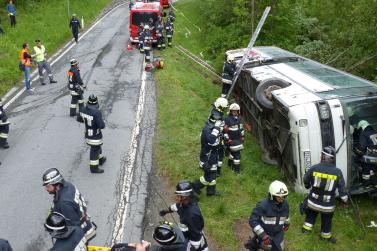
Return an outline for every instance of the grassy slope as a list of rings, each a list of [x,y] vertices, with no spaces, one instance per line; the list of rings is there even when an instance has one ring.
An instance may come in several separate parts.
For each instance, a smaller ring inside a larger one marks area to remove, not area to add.
[[[67,39],[71,37],[71,33],[68,27],[69,21],[67,10],[67,1],[57,0],[43,0],[39,1],[17,1],[16,5],[17,13],[17,28],[10,28],[9,21],[4,9],[1,5],[0,13],[2,22],[2,26],[5,30],[6,35],[0,36],[0,95],[2,95],[10,89],[23,74],[18,68],[19,52],[22,48],[22,44],[27,41],[33,47],[35,38],[40,38],[43,42],[50,55],[60,47]],[[111,0],[82,0],[78,1],[70,1],[70,7],[71,13],[76,13],[79,17],[84,16],[85,25],[89,24]]]
[[[156,142],[156,156],[160,174],[169,176],[173,184],[182,179],[194,180],[203,174],[198,168],[199,138],[200,131],[207,117],[211,104],[220,92],[220,86],[212,84],[212,79],[201,68],[178,53],[178,49],[167,49],[162,53],[166,63],[165,69],[157,73],[159,104],[158,127]],[[218,189],[224,192],[224,196],[209,199],[202,195],[200,203],[206,222],[206,232],[211,234],[217,241],[223,250],[238,250],[238,242],[237,237],[233,231],[233,224],[240,219],[248,219],[251,210],[259,200],[265,196],[269,183],[275,179],[281,179],[281,175],[277,167],[266,165],[260,161],[260,149],[254,137],[247,134],[246,141],[246,148],[242,153],[242,168],[241,175],[234,175],[225,166],[222,177],[218,181]],[[376,230],[368,228],[368,232],[363,241],[363,231],[354,223],[354,212],[352,208],[345,209],[338,207],[333,223],[333,231],[339,242],[336,246],[318,241],[319,226],[320,221],[318,218],[314,233],[310,236],[304,236],[299,233],[304,218],[298,212],[298,205],[304,196],[291,192],[289,196],[291,211],[292,225],[286,236],[286,242],[287,250],[320,250],[324,249],[337,250],[374,250],[377,243]],[[197,54],[203,49],[201,45],[200,32],[192,26],[191,22],[178,13],[175,29],[174,43],[182,45]],[[376,202],[359,196],[360,207],[364,224],[376,218]],[[195,7],[195,0],[183,0],[175,5],[190,20],[197,20],[195,15],[200,15]],[[191,36],[186,39],[187,28],[191,31]]]

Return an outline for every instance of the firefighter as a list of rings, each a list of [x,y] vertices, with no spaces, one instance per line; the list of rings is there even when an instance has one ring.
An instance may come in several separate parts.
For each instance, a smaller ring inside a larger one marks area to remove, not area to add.
[[[332,219],[335,209],[335,192],[338,188],[339,195],[344,204],[348,203],[348,196],[345,187],[345,183],[342,172],[335,165],[335,155],[336,153],[334,147],[330,146],[325,146],[322,151],[320,163],[311,167],[304,175],[304,184],[307,189],[311,188],[311,191],[305,199],[303,205],[303,210],[306,214],[306,218],[301,230],[305,234],[311,233],[318,213],[321,213],[321,233],[320,235],[322,240],[326,240],[332,243],[336,243],[336,238],[333,237],[331,231],[332,223]]]
[[[171,22],[174,22],[176,18],[176,16],[172,8],[171,7],[168,14],[168,18],[170,18]]]
[[[55,241],[52,248],[48,250],[55,251],[71,250],[76,251],[87,251],[87,247],[85,243],[85,239],[83,230],[78,226],[68,226],[67,223],[68,220],[60,213],[56,212],[52,212],[47,218],[44,224],[45,229]]]
[[[172,47],[172,39],[174,31],[174,25],[170,18],[167,18],[167,23],[165,25],[166,36],[168,40],[168,46],[171,47]]]
[[[154,22],[153,18],[149,18],[148,23],[149,29],[151,33],[152,33],[155,28],[155,20]]]
[[[0,251],[13,251],[13,250],[10,245],[8,241],[4,239],[0,239]]]
[[[2,100],[0,98],[0,146],[5,149],[9,148],[8,140],[9,126],[10,122],[9,122],[6,114],[3,108]]]
[[[77,19],[76,14],[72,14],[72,17],[69,24],[69,28],[70,28],[74,39],[76,43],[78,43],[78,39],[79,29],[81,29],[81,25],[79,20]]]
[[[288,190],[286,185],[283,182],[275,180],[270,184],[269,189],[268,197],[257,203],[256,207],[252,211],[251,215],[249,219],[249,224],[252,229],[252,233],[253,237],[248,244],[248,248],[251,250],[257,250],[261,248],[265,250],[278,251],[284,250],[284,234],[289,228],[290,223],[289,216],[289,206],[286,198],[288,194]]]
[[[244,131],[242,121],[240,114],[240,107],[237,103],[232,103],[229,108],[229,114],[225,120],[224,133],[224,137],[228,150],[229,148],[229,154],[228,165],[235,173],[240,173],[240,169],[241,151],[244,147],[243,148],[244,135]]]
[[[364,186],[369,187],[377,187],[377,178],[375,174],[375,165],[371,164],[366,161],[370,157],[377,157],[377,133],[371,125],[365,120],[360,120],[356,125],[356,133],[354,133],[358,135],[358,143],[355,148],[355,152],[357,157],[359,158],[359,162],[361,162],[362,170],[362,179]]]
[[[140,51],[140,53],[144,53],[144,49],[143,45],[144,41],[144,25],[142,22],[139,26],[138,31],[138,48]]]
[[[212,114],[202,130],[201,135],[201,146],[199,167],[203,169],[204,175],[202,176],[194,182],[193,187],[195,192],[199,193],[202,188],[206,187],[206,192],[207,196],[211,196],[218,195],[216,192],[216,182],[218,166],[218,159],[219,155],[218,153],[221,136],[220,138],[222,120],[216,114]]]
[[[102,146],[103,142],[101,129],[105,129],[105,124],[100,110],[99,109],[99,105],[97,95],[91,94],[88,99],[86,106],[80,110],[80,114],[85,124],[85,134],[86,142],[90,147],[90,169],[91,173],[102,173],[105,171],[99,168],[99,166],[104,164],[106,160],[106,157],[102,156]]]
[[[164,30],[164,26],[163,22],[162,17],[159,17],[158,21],[157,21],[155,26],[156,28],[157,46],[158,50],[165,49],[166,45],[165,44]]]
[[[234,61],[234,56],[232,55],[228,55],[227,60],[224,62],[222,76],[222,85],[223,83],[221,97],[226,97],[231,87],[233,78],[236,71],[236,65]]]
[[[77,115],[77,120],[82,122],[82,118],[80,116],[79,112],[77,112],[77,108],[78,106],[80,112],[80,110],[84,105],[84,101],[83,96],[84,90],[86,87],[83,82],[81,78],[80,72],[79,65],[78,61],[75,59],[71,59],[70,62],[71,67],[70,68],[67,73],[68,77],[68,83],[69,81],[68,87],[70,91],[71,97],[70,114],[71,118]]]
[[[173,226],[173,224],[169,222],[165,221],[159,224],[154,230],[153,237],[155,241],[160,245],[158,246],[152,246],[151,251],[183,251],[187,250],[187,248],[188,242],[186,241],[184,236],[182,232],[177,226]]]
[[[145,25],[144,30],[144,36],[143,45],[145,56],[145,62],[148,63],[150,62],[151,58],[151,54],[152,44],[153,40],[149,25]]]
[[[206,239],[203,233],[204,224],[204,220],[200,209],[197,204],[191,201],[192,191],[192,186],[190,182],[185,180],[182,180],[177,184],[175,193],[176,195],[176,203],[171,205],[167,210],[160,210],[160,216],[164,216],[168,213],[177,212],[180,218],[180,222],[179,226],[185,238],[188,242],[187,250],[198,251],[208,251],[208,247]]]
[[[83,197],[79,191],[74,185],[69,182],[65,181],[58,169],[54,168],[48,168],[44,173],[42,178],[43,180],[43,185],[48,193],[54,195],[52,210],[53,212],[57,212],[63,215],[70,220],[67,223],[67,225],[72,226],[76,226],[81,227],[85,235],[85,242],[89,241],[90,239],[94,238],[96,233],[94,225],[91,220],[87,212],[87,208],[86,203]]]
[[[224,112],[225,110],[228,106],[228,102],[226,98],[220,97],[216,99],[216,100],[212,106],[212,109],[209,116],[213,115],[219,118],[221,121],[220,130],[221,128],[220,135],[220,142],[218,146],[218,163],[217,176],[220,176],[224,157],[225,155],[224,150],[224,146],[223,129],[225,124],[224,117]]]

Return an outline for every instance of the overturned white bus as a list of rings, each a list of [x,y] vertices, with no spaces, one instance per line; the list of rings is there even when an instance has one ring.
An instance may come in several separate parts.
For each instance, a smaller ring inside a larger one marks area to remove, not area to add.
[[[234,93],[241,104],[241,109],[246,123],[250,123],[264,153],[264,160],[274,160],[282,169],[288,180],[294,183],[296,191],[305,191],[302,178],[309,167],[320,162],[321,149],[325,146],[332,146],[337,149],[336,160],[336,165],[342,170],[348,190],[353,194],[368,192],[374,189],[364,187],[361,182],[361,167],[360,158],[355,158],[354,147],[357,142],[349,119],[351,115],[357,114],[359,119],[368,121],[371,126],[377,129],[377,87],[374,83],[322,64],[276,47],[254,47],[235,85]],[[237,61],[241,59],[244,49],[226,51],[226,56],[233,55]],[[373,156],[368,156],[368,162],[373,163],[377,158]]]

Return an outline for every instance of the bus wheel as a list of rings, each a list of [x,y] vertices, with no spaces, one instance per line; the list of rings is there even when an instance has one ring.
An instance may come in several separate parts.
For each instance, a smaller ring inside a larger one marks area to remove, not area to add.
[[[271,78],[263,81],[257,86],[256,91],[256,98],[259,103],[263,108],[271,110],[273,109],[272,98],[272,91],[279,89],[284,88],[290,85],[291,84],[283,80],[276,78]]]

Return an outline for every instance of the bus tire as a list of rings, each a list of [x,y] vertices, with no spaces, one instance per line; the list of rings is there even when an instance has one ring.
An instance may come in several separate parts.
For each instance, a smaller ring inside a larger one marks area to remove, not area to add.
[[[278,78],[271,78],[263,81],[257,86],[256,91],[256,98],[258,102],[262,107],[266,109],[271,110],[273,109],[273,106],[271,96],[271,91],[279,89],[284,88],[291,85],[291,84],[285,81]]]

